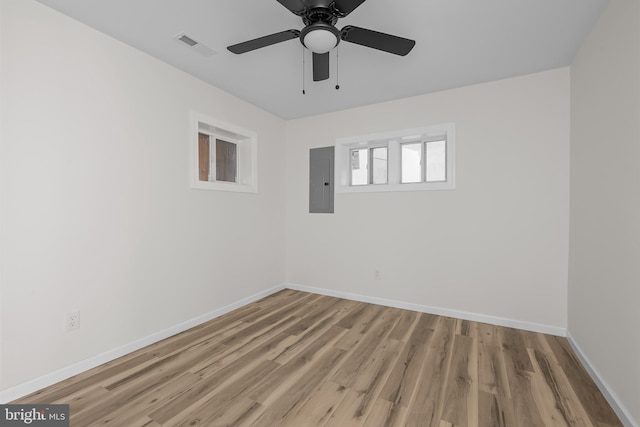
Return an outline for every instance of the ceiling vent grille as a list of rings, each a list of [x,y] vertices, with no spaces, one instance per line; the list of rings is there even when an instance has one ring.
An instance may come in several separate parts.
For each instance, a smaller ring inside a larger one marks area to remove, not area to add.
[[[184,33],[181,33],[174,37],[175,40],[179,42],[184,46],[198,53],[203,56],[208,57],[213,55],[217,52],[205,45],[199,42],[192,37]]]
[[[199,43],[188,36],[184,34],[178,37],[178,40],[186,44],[190,47],[192,47]]]

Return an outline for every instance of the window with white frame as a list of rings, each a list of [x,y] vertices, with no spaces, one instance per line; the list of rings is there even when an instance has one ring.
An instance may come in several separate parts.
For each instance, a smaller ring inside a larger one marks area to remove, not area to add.
[[[341,138],[336,141],[336,192],[346,192],[401,191],[451,189],[455,188],[454,161],[455,136],[453,123],[354,137]]]
[[[191,174],[191,184],[193,188],[225,191],[248,192],[257,192],[257,138],[255,133],[221,121],[193,113],[193,124]]]
[[[352,148],[350,151],[351,173],[350,172],[351,185],[355,186],[373,184],[387,184],[388,176],[388,147],[384,146],[362,148]]]

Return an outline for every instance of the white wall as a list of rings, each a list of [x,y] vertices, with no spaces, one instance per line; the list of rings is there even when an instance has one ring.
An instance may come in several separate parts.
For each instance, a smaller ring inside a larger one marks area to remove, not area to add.
[[[1,263],[2,390],[131,342],[284,282],[284,148],[285,122],[31,0],[1,0],[2,78],[1,108],[2,124],[1,200],[2,206]],[[259,147],[259,194],[241,194],[189,189],[189,115],[190,109],[257,132]],[[81,330],[64,333],[65,312],[81,309]]]
[[[640,426],[640,342],[638,331],[640,323],[640,196],[640,9],[638,1],[610,1],[604,14],[577,56],[571,68],[572,117],[571,126],[571,217],[569,279],[569,332],[604,382]]]
[[[569,194],[569,69],[565,68],[547,72],[287,122],[287,281],[296,284],[467,312],[562,328],[566,328]],[[309,148],[333,145],[337,138],[443,123],[456,123],[457,189],[450,191],[351,194],[336,194],[334,214],[308,214]],[[381,280],[374,280],[375,269],[381,270]]]

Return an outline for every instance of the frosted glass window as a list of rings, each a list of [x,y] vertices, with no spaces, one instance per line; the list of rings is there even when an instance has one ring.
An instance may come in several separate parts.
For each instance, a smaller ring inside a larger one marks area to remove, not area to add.
[[[388,148],[386,147],[371,148],[373,169],[372,170],[372,184],[386,184],[388,177]]]
[[[335,191],[341,193],[363,193],[367,192],[441,190],[455,189],[455,123],[446,123],[437,125],[342,138],[336,139],[335,152]]]
[[[445,139],[440,141],[436,141],[426,142],[426,182],[439,182],[446,181],[446,143]]]
[[[421,141],[416,143],[406,143],[401,145],[401,183],[418,183],[422,181],[422,145]]]
[[[351,166],[351,185],[357,186],[358,185],[367,185],[369,180],[368,162],[369,158],[367,148],[363,148],[361,149],[355,149],[351,150],[350,156]]]

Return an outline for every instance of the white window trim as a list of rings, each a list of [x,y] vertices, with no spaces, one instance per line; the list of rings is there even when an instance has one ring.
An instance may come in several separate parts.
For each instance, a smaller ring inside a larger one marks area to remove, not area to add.
[[[350,137],[338,138],[335,144],[335,192],[342,193],[401,191],[450,190],[455,189],[455,123],[446,123],[437,125]],[[446,161],[447,181],[434,182],[400,183],[400,144],[407,142],[428,141],[437,136],[446,135],[447,142]],[[350,182],[350,150],[356,148],[368,148],[377,147],[388,143],[388,184],[373,184],[352,186]],[[415,140],[410,139],[416,134]]]
[[[190,147],[190,174],[191,188],[206,190],[258,193],[258,170],[257,133],[198,113],[191,112]],[[198,149],[198,133],[204,133],[216,138],[237,144],[237,157],[238,161],[236,174],[238,182],[212,181],[199,181]],[[203,129],[203,124],[208,129]]]

